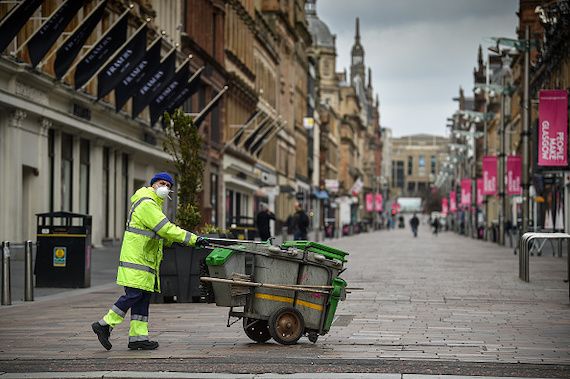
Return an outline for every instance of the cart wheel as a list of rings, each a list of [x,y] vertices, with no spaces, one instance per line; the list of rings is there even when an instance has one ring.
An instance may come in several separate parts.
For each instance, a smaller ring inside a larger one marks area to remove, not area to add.
[[[250,339],[256,342],[261,343],[267,342],[271,337],[268,328],[268,322],[264,320],[259,320],[251,319],[244,317],[243,320],[243,327],[246,334]]]
[[[317,342],[318,338],[319,337],[317,332],[313,331],[312,331],[308,333],[308,338],[310,342],[315,343]]]
[[[296,343],[302,335],[304,331],[304,320],[302,315],[297,309],[289,307],[283,307],[272,313],[268,321],[269,325],[269,332],[275,341],[284,345],[291,345]]]

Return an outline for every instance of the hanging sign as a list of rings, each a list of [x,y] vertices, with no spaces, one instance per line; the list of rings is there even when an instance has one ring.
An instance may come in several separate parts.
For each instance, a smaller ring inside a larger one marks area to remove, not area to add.
[[[365,197],[366,211],[368,212],[372,212],[374,209],[374,195],[371,193],[367,193]]]
[[[470,206],[471,202],[471,179],[466,178],[461,180],[461,202],[460,204],[465,207],[466,207]]]
[[[449,194],[450,202],[449,200],[450,204],[449,209],[451,213],[455,213],[457,210],[456,194],[455,191],[454,191]]]
[[[479,205],[483,204],[484,198],[483,191],[484,183],[483,185],[483,180],[482,178],[478,178],[476,182],[477,183],[476,188],[477,186],[477,205]]]
[[[538,141],[538,165],[544,167],[553,167],[568,166],[568,95],[566,90],[543,90],[539,92],[539,110]]]
[[[485,156],[482,161],[483,179],[483,195],[496,195],[497,191],[497,156]]]
[[[375,196],[375,211],[380,212],[383,210],[383,199],[382,194],[378,193],[376,193]]]
[[[507,178],[507,195],[520,195],[522,192],[521,182],[522,170],[522,161],[520,156],[508,156],[506,164]]]
[[[449,211],[448,203],[448,199],[446,198],[442,198],[441,201],[441,205],[442,213],[445,217],[448,213]]]

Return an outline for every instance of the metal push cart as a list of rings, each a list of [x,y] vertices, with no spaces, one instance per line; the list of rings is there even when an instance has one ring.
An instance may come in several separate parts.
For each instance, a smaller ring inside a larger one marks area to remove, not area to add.
[[[204,277],[200,280],[211,282],[217,305],[229,307],[228,326],[242,319],[244,331],[249,338],[257,342],[265,342],[272,338],[277,342],[284,345],[295,344],[303,335],[307,335],[310,341],[316,342],[319,335],[325,335],[330,329],[339,300],[346,299],[346,282],[338,276],[342,271],[348,253],[317,243],[305,241],[290,241],[278,246],[273,246],[268,243],[244,243],[244,241],[226,246],[216,244],[224,240],[214,240],[216,247],[206,259],[210,277]],[[243,306],[243,311],[234,309]]]

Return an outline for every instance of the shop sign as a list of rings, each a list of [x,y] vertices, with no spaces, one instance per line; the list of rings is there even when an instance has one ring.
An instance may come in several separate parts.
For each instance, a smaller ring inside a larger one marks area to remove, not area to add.
[[[330,193],[337,193],[339,189],[339,181],[335,179],[325,179],[325,186],[326,190]]]

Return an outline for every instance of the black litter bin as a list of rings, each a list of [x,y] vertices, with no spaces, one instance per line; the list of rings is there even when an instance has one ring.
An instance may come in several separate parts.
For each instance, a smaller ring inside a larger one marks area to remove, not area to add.
[[[67,212],[51,212],[37,214],[37,250],[35,264],[36,287],[50,287],[81,288],[90,287],[91,257],[91,216]]]
[[[185,246],[178,244],[173,244],[173,246],[163,248],[163,260],[160,267],[160,275],[161,293],[154,293],[151,299],[153,303],[171,302],[175,300],[180,303],[200,302],[203,301],[204,290],[200,281],[200,276],[207,276],[207,267],[205,264],[205,259],[211,251],[210,249]]]

